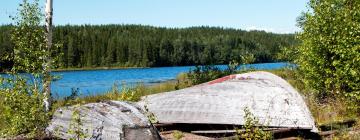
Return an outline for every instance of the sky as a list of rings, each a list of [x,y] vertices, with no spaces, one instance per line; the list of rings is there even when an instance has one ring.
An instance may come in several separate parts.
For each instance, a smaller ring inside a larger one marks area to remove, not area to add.
[[[306,11],[306,5],[308,0],[55,0],[53,5],[54,13],[53,23],[56,25],[64,25],[69,24],[73,25],[90,24],[94,25],[103,24],[135,24],[148,25],[162,27],[175,27],[179,28],[197,26],[211,26],[249,30],[263,30],[268,32],[281,33],[292,33],[300,31],[296,24],[296,19],[302,11]],[[8,24],[12,23],[8,15],[16,15],[16,10],[19,4],[23,0],[0,0],[0,24]],[[45,6],[45,0],[40,0],[40,5]]]

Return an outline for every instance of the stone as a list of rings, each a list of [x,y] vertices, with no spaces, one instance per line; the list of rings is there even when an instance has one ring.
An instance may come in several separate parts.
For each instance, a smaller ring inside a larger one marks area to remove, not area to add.
[[[92,103],[79,106],[62,107],[56,110],[50,123],[46,130],[48,134],[54,137],[65,139],[75,138],[78,136],[83,136],[89,140],[98,140],[102,139],[106,140],[110,139],[114,139],[121,140],[119,139],[130,140],[156,140],[160,139],[159,133],[154,126],[149,122],[147,117],[140,107],[132,103],[119,101],[106,101],[108,102]],[[81,118],[79,119],[74,119],[76,114]],[[77,132],[73,131],[80,130]],[[77,113],[73,113],[76,111]]]

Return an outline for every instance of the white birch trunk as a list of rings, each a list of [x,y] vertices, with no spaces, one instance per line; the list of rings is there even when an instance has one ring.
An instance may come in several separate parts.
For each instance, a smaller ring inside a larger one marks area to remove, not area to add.
[[[46,18],[46,43],[47,51],[49,51],[49,52],[48,56],[47,54],[46,63],[44,67],[45,73],[44,79],[45,77],[44,83],[44,87],[43,85],[44,90],[43,95],[44,93],[44,106],[46,111],[49,111],[50,107],[50,97],[51,89],[50,85],[51,81],[51,77],[50,73],[51,69],[51,61],[50,52],[52,45],[52,25],[53,7],[53,0],[46,0],[45,14]]]

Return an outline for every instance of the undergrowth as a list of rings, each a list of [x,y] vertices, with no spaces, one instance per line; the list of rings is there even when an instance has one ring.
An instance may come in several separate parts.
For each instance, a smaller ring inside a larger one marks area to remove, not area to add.
[[[141,83],[134,86],[128,86],[124,83],[122,84],[121,89],[119,89],[117,84],[114,84],[111,90],[103,94],[94,95],[90,96],[85,96],[80,98],[76,98],[81,95],[78,90],[74,89],[72,94],[68,97],[64,99],[60,99],[55,101],[53,105],[54,110],[55,109],[64,106],[68,106],[73,105],[99,102],[111,100],[134,101],[134,102],[138,101],[144,96],[158,93],[171,91],[180,89],[191,86],[190,82],[185,73],[182,73],[177,76],[176,80],[168,81],[166,82],[153,85],[147,85],[141,84]]]
[[[266,129],[266,126],[262,126],[259,122],[258,118],[253,115],[249,108],[245,108],[244,111],[245,115],[244,117],[245,123],[243,127],[244,131],[242,131],[238,129],[237,132],[237,139],[241,139],[250,140],[258,139],[267,140],[272,139],[272,133],[268,131],[264,130]]]
[[[184,137],[184,136],[183,132],[176,130],[175,130],[172,135],[175,140],[179,140]]]
[[[350,120],[359,120],[359,116],[357,112],[351,109],[350,105],[347,102],[340,99],[336,100],[329,100],[325,102],[319,102],[316,98],[316,96],[312,94],[312,91],[306,88],[302,80],[300,75],[294,69],[284,68],[285,69],[271,70],[265,70],[275,74],[281,77],[287,81],[296,89],[303,95],[304,99],[313,115],[317,126],[329,124],[334,122]],[[186,74],[180,74],[176,80],[166,82],[150,86],[147,86],[143,84],[140,84],[133,87],[125,87],[119,90],[116,86],[110,91],[105,94],[101,95],[83,97],[76,101],[71,101],[71,102],[63,100],[59,100],[56,102],[56,106],[73,105],[79,103],[83,104],[85,103],[106,101],[107,100],[118,100],[135,101],[139,101],[143,95],[144,96],[164,92],[171,91],[187,87],[194,85],[192,79]],[[233,73],[242,73],[252,71],[251,69],[246,71],[237,71]],[[342,133],[341,135],[347,136],[347,134]]]
[[[316,125],[318,126],[331,125],[340,122],[354,121],[357,122],[353,127],[359,133],[360,129],[360,115],[356,108],[354,110],[354,104],[348,101],[344,98],[329,98],[326,100],[319,100],[314,92],[306,87],[304,83],[303,79],[300,73],[297,73],[298,71],[291,69],[281,69],[277,70],[270,70],[268,71],[281,77],[291,84],[303,97],[313,116],[315,120]],[[341,132],[331,138],[332,139],[350,139],[359,138],[359,134],[352,134],[351,135],[350,131],[345,128],[337,127],[333,126],[330,130],[338,130]]]

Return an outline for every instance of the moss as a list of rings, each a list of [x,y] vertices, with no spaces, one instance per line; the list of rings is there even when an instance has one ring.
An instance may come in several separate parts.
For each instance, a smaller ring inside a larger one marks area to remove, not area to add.
[[[177,140],[179,140],[184,137],[184,134],[180,131],[175,130],[172,134],[174,139]]]

